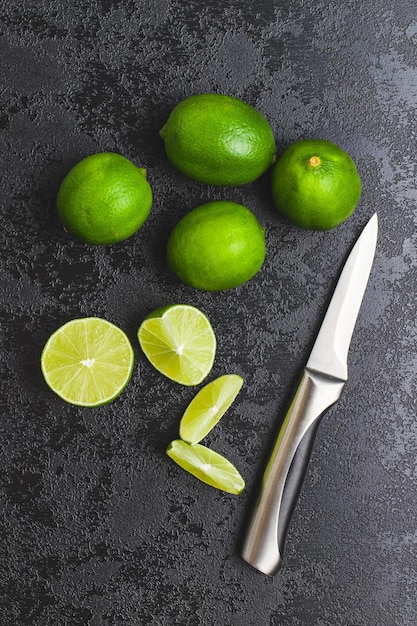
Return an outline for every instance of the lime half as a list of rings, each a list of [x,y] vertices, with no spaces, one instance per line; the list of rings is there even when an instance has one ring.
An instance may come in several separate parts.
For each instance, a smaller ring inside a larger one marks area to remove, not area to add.
[[[181,384],[190,386],[199,384],[209,373],[213,365],[216,349],[216,340],[214,332],[210,323],[206,316],[198,309],[189,305],[182,305],[178,304],[159,309],[150,314],[142,323],[138,330],[138,340],[145,355],[155,368],[170,379]]]
[[[181,420],[179,433],[181,438],[188,443],[195,444],[203,439],[219,421],[224,414],[231,405],[239,392],[243,384],[243,378],[235,374],[230,374],[221,376],[209,383],[201,389],[189,404]]]
[[[44,347],[41,356],[41,367],[44,378],[51,389],[66,402],[84,407],[95,407],[110,402],[120,394],[130,379],[134,363],[134,354],[129,339],[122,330],[106,320],[94,317],[71,320],[56,330],[50,337]]]
[[[168,446],[166,454],[182,468],[203,482],[220,490],[236,495],[241,493],[245,487],[245,482],[241,475],[231,462],[218,453],[200,444],[193,445],[181,440],[174,440]]]

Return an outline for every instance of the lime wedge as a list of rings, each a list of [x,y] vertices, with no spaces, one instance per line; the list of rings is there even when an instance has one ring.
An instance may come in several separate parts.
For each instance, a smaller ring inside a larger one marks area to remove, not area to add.
[[[41,355],[41,367],[44,378],[51,389],[66,402],[80,406],[93,407],[108,403],[120,394],[131,377],[134,361],[134,353],[129,340],[123,331],[108,321],[94,317],[71,320],[56,330],[46,342]]]
[[[241,475],[231,462],[218,453],[200,444],[193,445],[181,440],[174,440],[168,446],[166,454],[182,468],[203,482],[220,490],[236,495],[241,493],[245,487],[245,483]]]
[[[179,433],[181,438],[188,443],[195,444],[203,439],[219,421],[224,414],[231,405],[239,392],[243,384],[243,378],[235,374],[231,374],[222,376],[209,383],[200,390],[190,403],[185,411],[181,420]]]
[[[216,348],[216,339],[210,323],[206,316],[198,309],[192,306],[178,304],[159,309],[150,314],[142,323],[138,330],[138,338],[141,348],[148,359],[155,368],[170,379],[184,385],[190,386],[199,384],[209,373],[213,365]]]

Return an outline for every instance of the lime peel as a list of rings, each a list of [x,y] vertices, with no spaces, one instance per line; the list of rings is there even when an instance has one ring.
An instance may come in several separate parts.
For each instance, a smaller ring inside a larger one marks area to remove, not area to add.
[[[137,166],[131,161],[120,154],[112,152],[99,152],[86,157],[80,161],[66,174],[59,188],[56,201],[58,214],[65,230],[88,244],[97,245],[114,244],[129,238],[144,224],[151,210],[153,199],[152,189],[146,178],[146,169]]]
[[[168,158],[175,167],[184,174],[202,183],[218,186],[230,186],[243,185],[253,181],[263,174],[273,163],[276,153],[276,145],[272,128],[263,115],[253,107],[238,99],[227,95],[210,93],[190,96],[177,104],[171,112],[160,132]]]
[[[291,222],[302,228],[323,231],[332,229],[345,221],[354,211],[360,199],[361,193],[361,180],[355,164],[351,157],[337,145],[329,141],[320,139],[302,139],[288,146],[277,160],[272,171],[271,181],[273,201],[278,211]]]
[[[167,244],[167,263],[170,270],[183,282],[197,289],[209,291],[219,291],[234,288],[253,278],[263,265],[266,253],[265,230],[252,211],[243,205],[229,201],[220,200],[206,203],[195,208],[184,216],[174,227],[170,234]]]

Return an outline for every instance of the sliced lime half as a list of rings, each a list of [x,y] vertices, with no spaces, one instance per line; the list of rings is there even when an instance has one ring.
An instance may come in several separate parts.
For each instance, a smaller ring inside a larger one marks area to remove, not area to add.
[[[202,311],[190,305],[176,304],[159,309],[147,316],[138,329],[138,340],[145,355],[155,368],[170,379],[184,385],[190,386],[199,384],[208,374],[212,368],[216,350],[216,340],[214,332],[209,321]]]
[[[41,355],[41,368],[44,378],[51,389],[66,402],[79,406],[94,407],[107,403],[116,398],[123,391],[131,376],[134,363],[134,353],[130,341],[123,331],[113,324],[103,319],[95,317],[72,319],[56,330],[46,342]]]

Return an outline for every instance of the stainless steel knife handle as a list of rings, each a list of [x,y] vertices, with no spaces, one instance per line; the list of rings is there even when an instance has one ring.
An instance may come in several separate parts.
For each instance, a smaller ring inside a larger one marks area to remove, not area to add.
[[[278,571],[282,563],[284,545],[289,523],[300,493],[320,419],[325,411],[340,398],[346,381],[324,375],[305,368],[302,376],[279,432],[275,445],[264,474],[259,496],[254,508],[243,544],[242,556],[245,561],[263,573],[273,575]]]

